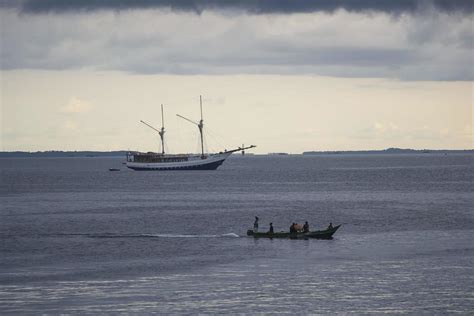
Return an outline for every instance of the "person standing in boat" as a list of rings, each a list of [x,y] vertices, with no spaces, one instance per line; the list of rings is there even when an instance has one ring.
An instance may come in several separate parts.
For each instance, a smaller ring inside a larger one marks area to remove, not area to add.
[[[273,224],[272,223],[268,224],[270,225],[268,233],[273,234],[274,232]]]
[[[256,216],[255,215],[254,228],[254,232],[258,232],[258,222],[259,218]]]
[[[309,232],[309,226],[308,221],[305,221],[305,224],[303,226],[303,232],[305,233]]]

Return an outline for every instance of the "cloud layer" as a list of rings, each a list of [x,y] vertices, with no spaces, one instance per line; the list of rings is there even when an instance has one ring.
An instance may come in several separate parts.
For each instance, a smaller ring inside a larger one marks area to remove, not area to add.
[[[3,0],[0,4],[5,7],[12,7],[27,13],[61,12],[82,11],[107,10],[152,9],[159,9],[166,8],[178,11],[188,11],[200,13],[206,10],[238,10],[256,14],[279,13],[302,13],[323,11],[332,12],[341,9],[358,12],[365,11],[374,11],[392,13],[412,12],[430,7],[446,12],[472,12],[473,2],[469,0],[409,0],[387,1],[359,0],[263,0],[256,1],[252,0],[140,0],[129,1],[125,0],[77,0],[73,1],[53,0]]]
[[[394,3],[387,1],[320,1],[316,2],[284,1],[148,1],[140,0],[131,2],[111,1],[28,1],[4,2],[0,11],[2,48],[0,54],[1,69],[41,69],[62,70],[73,69],[116,70],[134,73],[157,74],[295,74],[343,77],[381,77],[408,80],[473,80],[473,48],[472,15],[469,11],[470,1],[402,1]],[[232,13],[199,10],[201,15],[193,14],[196,6],[200,8],[226,7],[239,8],[262,14]],[[18,14],[17,10],[39,13],[52,12],[70,12],[67,14]],[[416,14],[403,12],[417,10]],[[166,6],[179,11],[170,11]],[[366,13],[373,9],[377,13]]]

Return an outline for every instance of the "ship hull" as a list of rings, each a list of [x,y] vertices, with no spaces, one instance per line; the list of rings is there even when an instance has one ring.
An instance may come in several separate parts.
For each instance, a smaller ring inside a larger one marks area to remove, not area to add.
[[[228,157],[232,153],[225,153],[221,154],[217,154],[209,156],[204,159],[199,159],[187,161],[177,162],[146,163],[138,162],[127,162],[126,166],[131,169],[138,171],[150,171],[183,170],[216,170]]]
[[[341,225],[338,225],[331,228],[327,228],[326,230],[315,231],[305,232],[307,233],[301,232],[294,233],[284,232],[277,232],[273,233],[265,232],[255,232],[252,230],[248,230],[247,233],[248,236],[252,236],[255,238],[273,238],[296,239],[310,239],[308,238],[317,239],[332,239],[333,234],[338,230]]]

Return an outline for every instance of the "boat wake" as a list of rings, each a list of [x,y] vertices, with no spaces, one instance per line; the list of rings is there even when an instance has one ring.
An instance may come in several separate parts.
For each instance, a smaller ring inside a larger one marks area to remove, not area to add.
[[[216,235],[206,234],[199,235],[193,234],[104,234],[88,235],[88,237],[95,238],[239,238],[240,236],[234,233],[227,233],[225,234],[220,234]]]
[[[239,238],[240,236],[234,233],[218,234],[213,235],[209,234],[147,234],[133,233],[129,234],[117,233],[60,233],[58,234],[35,234],[34,237],[77,237],[100,238]],[[30,237],[32,235],[24,234],[16,235],[6,234],[0,234],[0,238]]]

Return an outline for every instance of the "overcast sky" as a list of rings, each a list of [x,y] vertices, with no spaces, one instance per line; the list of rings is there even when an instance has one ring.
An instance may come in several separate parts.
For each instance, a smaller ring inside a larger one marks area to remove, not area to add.
[[[472,148],[474,42],[472,1],[297,1],[162,1],[140,0],[133,1],[87,0],[68,1],[50,0],[0,1],[1,37],[1,150],[105,150],[124,149],[157,150],[156,134],[139,123],[140,118],[160,126],[159,104],[165,104],[168,150],[175,152],[197,151],[197,129],[175,117],[176,112],[197,120],[199,95],[204,95],[205,123],[210,150],[234,147],[243,143],[258,145],[257,152],[321,150],[376,149],[391,147],[436,148]]]

